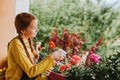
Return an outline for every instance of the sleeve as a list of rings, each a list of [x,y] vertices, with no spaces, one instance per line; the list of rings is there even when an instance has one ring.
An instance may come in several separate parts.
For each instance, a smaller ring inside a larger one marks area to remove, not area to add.
[[[22,44],[18,41],[14,41],[16,42],[12,42],[14,43],[10,45],[13,46],[11,52],[12,50],[12,54],[16,62],[26,74],[30,77],[34,77],[41,74],[42,73],[50,68],[54,66],[54,62],[53,58],[49,55],[40,62],[37,64],[33,65],[30,61],[26,54]]]

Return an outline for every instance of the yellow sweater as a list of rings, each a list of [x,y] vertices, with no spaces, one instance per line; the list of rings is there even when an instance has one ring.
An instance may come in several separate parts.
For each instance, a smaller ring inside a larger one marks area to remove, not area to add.
[[[9,46],[8,55],[8,67],[6,71],[5,78],[6,76],[6,80],[20,80],[21,77],[23,73],[23,70],[29,77],[33,78],[31,77],[36,77],[36,80],[46,80],[46,79],[42,77],[42,73],[43,73],[50,68],[54,66],[54,61],[51,57],[50,55],[49,55],[40,62],[38,64],[34,65],[32,64],[27,56],[24,48],[22,44],[18,38],[17,36],[16,38],[12,40]],[[30,55],[33,56],[30,48],[29,43],[25,43],[25,44]]]

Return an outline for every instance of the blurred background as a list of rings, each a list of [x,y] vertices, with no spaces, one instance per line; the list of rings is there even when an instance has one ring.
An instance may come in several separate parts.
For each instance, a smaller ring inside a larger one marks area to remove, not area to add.
[[[44,44],[48,42],[50,37],[50,32],[54,29],[52,28],[57,27],[60,34],[62,33],[63,29],[63,28],[67,28],[71,33],[82,33],[82,37],[86,37],[86,41],[84,45],[84,50],[87,49],[97,41],[99,37],[103,37],[103,41],[101,46],[97,49],[98,54],[109,56],[110,55],[116,53],[116,51],[120,49],[120,1],[118,0],[30,0],[30,12],[37,16],[37,17],[39,21],[39,31],[37,36],[35,39],[35,41],[42,41]]]

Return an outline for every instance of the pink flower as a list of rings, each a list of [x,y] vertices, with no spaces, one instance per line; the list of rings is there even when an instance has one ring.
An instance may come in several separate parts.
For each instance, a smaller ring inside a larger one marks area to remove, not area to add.
[[[72,58],[73,59],[78,62],[80,62],[81,61],[81,57],[77,56],[78,55],[73,55]]]
[[[71,65],[70,64],[66,64],[66,69],[69,70],[71,69]]]
[[[73,55],[69,62],[72,64],[76,64],[80,62],[81,61],[81,57],[76,55]]]
[[[74,65],[76,61],[74,61],[76,60],[71,58],[69,61],[71,65],[72,63]]]
[[[90,60],[96,63],[98,63],[101,57],[100,55],[93,53],[92,52],[89,56]]]

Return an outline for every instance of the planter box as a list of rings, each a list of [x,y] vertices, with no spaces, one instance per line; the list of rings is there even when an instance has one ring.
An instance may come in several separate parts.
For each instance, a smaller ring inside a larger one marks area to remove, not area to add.
[[[51,72],[49,76],[48,75],[48,80],[65,80],[66,76],[63,75],[55,72]]]

